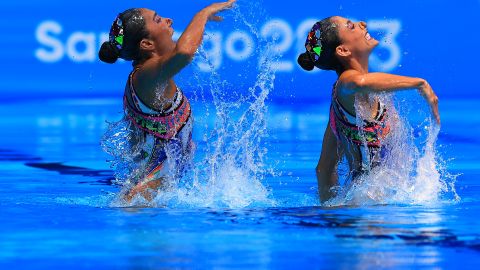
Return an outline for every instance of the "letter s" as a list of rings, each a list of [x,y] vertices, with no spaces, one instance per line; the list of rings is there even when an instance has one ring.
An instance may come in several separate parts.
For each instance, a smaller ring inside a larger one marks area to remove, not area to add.
[[[53,21],[45,21],[38,26],[36,32],[36,38],[39,43],[50,48],[50,50],[46,50],[45,48],[40,48],[35,51],[35,56],[41,61],[48,62],[50,63],[59,61],[63,57],[64,53],[64,49],[62,44],[59,40],[52,36],[49,36],[49,33],[58,34],[62,33],[62,27],[57,22]]]

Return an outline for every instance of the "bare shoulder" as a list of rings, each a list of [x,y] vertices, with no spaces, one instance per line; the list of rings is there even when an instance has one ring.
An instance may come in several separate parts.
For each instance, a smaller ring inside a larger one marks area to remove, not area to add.
[[[356,78],[362,74],[359,71],[351,69],[346,71],[345,71],[339,76],[338,80],[338,84],[341,86],[346,87],[348,88],[348,84],[349,86]]]
[[[134,82],[137,87],[137,92],[144,92],[153,89],[159,84],[163,82],[168,80],[168,78],[162,78],[161,73],[158,72],[158,69],[164,65],[164,61],[160,58],[151,58],[144,63],[138,67],[138,70],[135,75]]]
[[[359,71],[353,70],[347,70],[340,75],[338,79],[337,86],[337,92],[339,96],[349,95],[353,95],[354,94],[356,89],[355,87],[355,83],[358,78],[358,77],[362,75]]]

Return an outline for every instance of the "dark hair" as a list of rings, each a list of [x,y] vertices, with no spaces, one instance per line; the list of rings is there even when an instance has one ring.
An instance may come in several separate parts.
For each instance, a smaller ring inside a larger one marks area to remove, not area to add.
[[[321,51],[319,56],[315,57],[313,52],[307,48],[306,52],[299,55],[297,61],[300,66],[305,70],[310,71],[314,69],[314,67],[325,70],[332,70],[339,71],[343,69],[342,65],[338,59],[335,54],[336,47],[340,45],[341,41],[338,34],[338,29],[336,24],[332,21],[332,17],[328,17],[316,23],[312,28],[309,35],[311,35],[313,31],[319,30],[320,32]],[[307,47],[308,38],[306,45]]]
[[[132,8],[120,13],[114,23],[115,24],[118,18],[121,19],[123,31],[123,43],[120,48],[113,42],[112,31],[115,25],[112,25],[109,38],[111,39],[102,44],[98,54],[101,61],[108,63],[115,63],[118,58],[121,58],[128,61],[140,61],[143,57],[139,47],[140,41],[144,38],[148,37],[148,32],[146,29],[145,22],[140,9]]]

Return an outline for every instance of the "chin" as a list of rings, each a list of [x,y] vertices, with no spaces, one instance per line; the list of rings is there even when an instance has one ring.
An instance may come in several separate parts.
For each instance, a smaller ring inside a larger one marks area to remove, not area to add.
[[[375,41],[370,44],[369,52],[373,51],[379,44],[379,42],[375,40]]]

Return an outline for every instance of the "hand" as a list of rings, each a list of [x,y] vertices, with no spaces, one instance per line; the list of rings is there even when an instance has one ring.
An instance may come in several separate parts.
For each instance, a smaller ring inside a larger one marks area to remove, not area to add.
[[[221,2],[212,4],[209,6],[205,8],[208,12],[209,14],[209,20],[214,21],[221,21],[224,19],[221,17],[216,15],[217,13],[227,9],[230,9],[236,1],[237,0],[230,0],[226,2]]]
[[[422,94],[429,104],[431,108],[432,112],[433,115],[438,125],[439,124],[440,126],[440,116],[438,106],[438,98],[431,87],[428,82],[425,81],[420,88],[420,90]]]

